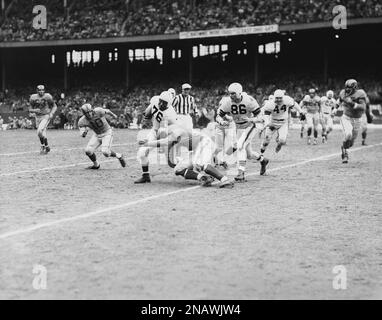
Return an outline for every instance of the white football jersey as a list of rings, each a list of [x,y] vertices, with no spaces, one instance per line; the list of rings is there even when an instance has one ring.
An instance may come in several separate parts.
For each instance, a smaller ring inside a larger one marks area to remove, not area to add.
[[[294,108],[299,112],[301,113],[301,110],[299,106],[295,103],[294,99],[288,96],[283,96],[283,100],[281,105],[276,104],[274,100],[268,100],[265,104],[263,110],[264,108],[264,114],[266,115],[270,115],[270,121],[280,123],[284,122],[288,120],[290,108]]]
[[[302,101],[300,107],[305,107],[307,111],[307,113],[311,113],[314,114],[318,112],[319,112],[321,101],[320,97],[317,94],[315,97],[311,98],[310,95],[306,95]]]
[[[260,111],[260,107],[256,100],[251,96],[244,92],[243,91],[241,101],[238,103],[232,101],[230,97],[223,97],[219,104],[219,108],[217,114],[222,118],[226,115],[232,116],[237,128],[245,128],[249,125],[248,118],[251,118],[257,115]]]
[[[176,124],[178,120],[177,115],[173,107],[170,104],[168,107],[165,111],[161,111],[159,108],[159,96],[154,96],[150,101],[150,105],[146,108],[145,114],[147,117],[151,117],[153,125],[153,129],[158,130],[165,121],[168,125]]]
[[[329,99],[328,97],[324,96],[321,99],[321,112],[325,114],[331,114],[332,110],[336,107],[337,103],[335,99],[333,98]]]

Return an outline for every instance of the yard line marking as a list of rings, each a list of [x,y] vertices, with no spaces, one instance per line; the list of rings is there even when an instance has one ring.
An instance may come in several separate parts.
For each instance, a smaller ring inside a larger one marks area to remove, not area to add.
[[[38,154],[41,152],[39,151],[28,151],[24,152],[8,153],[0,154],[0,156],[13,156],[29,154]],[[85,147],[66,148],[62,149],[54,149],[54,145],[53,148],[53,154],[56,152],[66,151],[81,150],[85,149]],[[135,143],[126,143],[124,144],[114,144],[113,147],[124,146],[132,146],[137,144]]]
[[[69,168],[84,165],[91,164],[91,162],[87,161],[89,162],[84,162],[67,165],[58,166],[41,168],[41,169],[26,170],[22,171],[7,173],[0,174],[0,177],[4,177],[22,174],[27,173],[32,173],[44,171],[49,171],[59,169]],[[117,160],[115,159],[111,159],[109,160],[99,161],[100,164],[105,163],[113,162]],[[125,160],[134,160],[137,158],[135,157],[131,157],[129,158],[125,158]]]
[[[0,234],[0,240],[3,240],[12,237],[24,234],[65,223],[75,221],[92,217],[101,214],[122,209],[138,204],[146,202],[152,200],[194,190],[202,188],[198,185],[196,186],[190,187],[174,191],[163,193],[133,201],[118,205],[113,206],[106,208],[75,216],[56,220],[54,221],[39,224],[21,229]],[[267,170],[269,172],[273,172],[307,164],[313,162],[322,160],[327,158],[331,158],[342,155],[340,153],[331,154],[322,156],[279,167]],[[356,148],[350,151],[353,153],[362,150],[373,148],[378,146],[382,146],[382,143]],[[258,175],[257,172],[246,175],[249,176]]]

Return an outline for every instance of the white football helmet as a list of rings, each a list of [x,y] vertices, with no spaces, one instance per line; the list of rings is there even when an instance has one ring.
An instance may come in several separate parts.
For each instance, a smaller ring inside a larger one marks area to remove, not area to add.
[[[159,108],[162,112],[163,111],[167,109],[169,105],[171,105],[173,98],[170,92],[169,91],[165,91],[161,93],[159,97]]]
[[[330,99],[334,97],[334,92],[331,90],[329,90],[329,92],[328,90],[326,94],[327,98],[329,98]]]
[[[283,97],[284,99],[285,94],[283,90],[282,90],[279,89],[274,92],[274,100],[276,104],[279,104],[283,102]]]
[[[241,99],[241,96],[243,92],[243,88],[241,84],[239,83],[231,83],[228,88],[228,92],[232,100],[235,101],[235,100],[237,101]]]
[[[170,88],[169,87],[168,92],[170,92],[170,93],[174,99],[176,95],[176,92],[174,88]]]

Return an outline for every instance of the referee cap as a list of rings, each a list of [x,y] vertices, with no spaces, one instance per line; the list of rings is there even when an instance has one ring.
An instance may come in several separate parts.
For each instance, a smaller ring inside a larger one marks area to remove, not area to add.
[[[182,85],[182,90],[191,89],[192,87],[190,84],[186,83]]]

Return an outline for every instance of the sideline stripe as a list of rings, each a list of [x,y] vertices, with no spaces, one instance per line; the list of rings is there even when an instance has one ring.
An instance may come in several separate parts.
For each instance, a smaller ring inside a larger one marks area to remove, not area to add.
[[[24,152],[8,153],[0,154],[0,156],[13,156],[29,154],[38,154],[41,152],[39,151],[28,151]],[[79,147],[63,149],[54,149],[54,145],[52,153],[64,151],[82,150],[85,149],[85,145],[84,147]],[[111,147],[127,146],[131,146],[138,145],[135,143],[127,143],[125,144],[115,144]]]
[[[89,161],[67,165],[50,167],[47,167],[39,169],[27,170],[15,172],[0,174],[0,177],[4,177],[17,175],[27,173],[34,173],[44,171],[49,171],[59,169],[69,168],[84,165],[88,165],[92,163]],[[113,159],[109,159],[111,160],[98,161],[100,164],[105,163],[113,162],[117,160]],[[135,157],[131,157],[129,158],[125,158],[125,160],[133,160],[137,158]]]
[[[13,231],[0,234],[0,240],[3,240],[12,237],[32,232],[38,230],[58,225],[69,222],[71,222],[88,218],[101,214],[122,209],[159,198],[166,197],[177,194],[187,192],[201,188],[199,185],[170,192],[162,193],[152,196],[110,207],[71,217],[66,218],[44,223],[39,224],[32,226]],[[331,158],[336,157],[341,155],[341,153],[335,153],[333,154],[326,155],[295,163],[267,170],[267,172],[274,172],[286,169],[303,165],[309,163]],[[356,148],[350,151],[355,152],[372,148],[382,146],[382,143]],[[258,175],[258,172],[246,175],[249,176]]]

